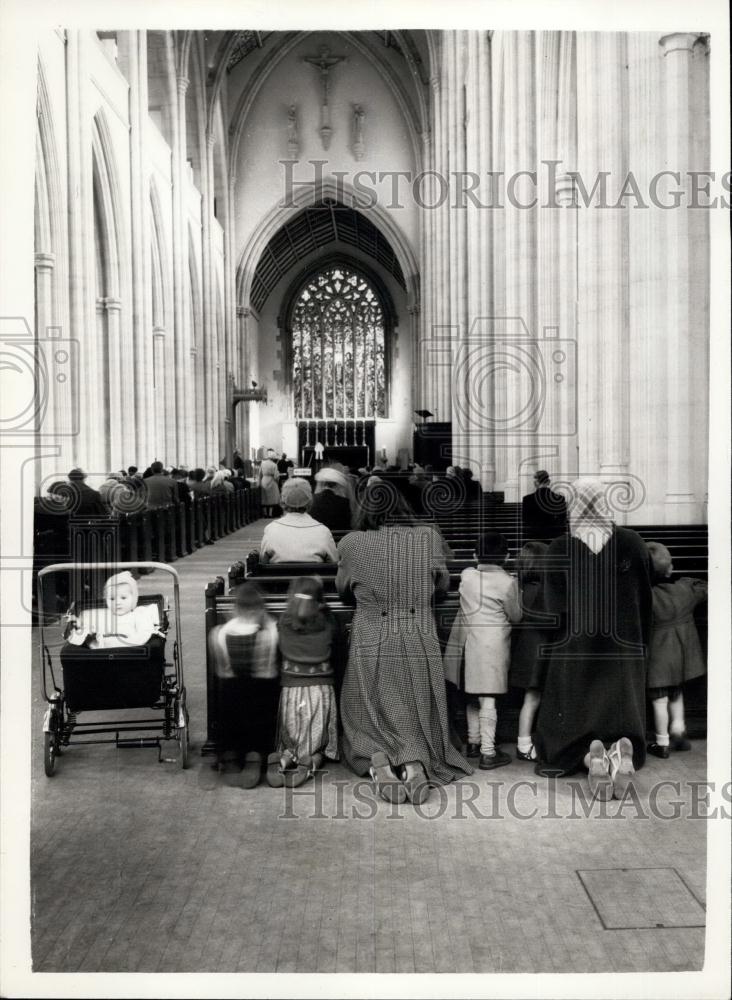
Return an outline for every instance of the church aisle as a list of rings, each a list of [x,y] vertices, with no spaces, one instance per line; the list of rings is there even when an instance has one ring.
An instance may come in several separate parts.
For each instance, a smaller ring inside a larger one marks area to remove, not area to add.
[[[181,574],[185,665],[192,724],[192,766],[186,773],[156,759],[155,751],[70,747],[51,780],[43,775],[40,739],[42,703],[35,699],[32,828],[33,955],[35,971],[178,972],[505,972],[693,970],[702,967],[704,950],[705,823],[660,819],[659,810],[670,816],[674,797],[692,805],[687,782],[706,778],[705,744],[665,761],[652,759],[640,775],[638,800],[594,805],[586,818],[576,793],[586,785],[579,779],[559,782],[555,790],[518,761],[489,776],[479,772],[448,788],[435,790],[422,809],[375,800],[372,787],[337,764],[294,793],[262,786],[248,792],[224,786],[206,792],[199,787],[200,746],[205,736],[204,586],[258,543],[265,522],[259,522],[174,564]],[[649,789],[664,780],[681,783],[682,795],[662,790],[656,815],[649,815]]]

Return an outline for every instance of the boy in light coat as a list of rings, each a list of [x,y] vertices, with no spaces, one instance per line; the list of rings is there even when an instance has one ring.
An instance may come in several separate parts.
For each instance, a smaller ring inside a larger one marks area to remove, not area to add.
[[[451,631],[444,658],[446,678],[471,697],[467,706],[468,738],[468,757],[480,757],[479,768],[488,770],[508,764],[512,757],[496,748],[495,741],[497,722],[496,697],[506,692],[510,655],[511,626],[521,620],[521,608],[517,582],[503,568],[508,555],[507,541],[501,533],[491,531],[481,535],[476,550],[477,568],[467,568],[462,572],[460,586],[460,608]],[[463,650],[465,663],[464,678],[460,676]]]

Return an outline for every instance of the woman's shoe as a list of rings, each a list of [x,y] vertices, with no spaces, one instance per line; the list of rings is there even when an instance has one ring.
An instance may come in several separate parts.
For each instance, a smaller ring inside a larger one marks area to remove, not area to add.
[[[420,805],[428,798],[430,791],[430,787],[428,779],[423,766],[420,762],[411,762],[403,766],[402,771],[402,781],[407,799],[415,805]]]
[[[601,801],[612,800],[614,787],[610,772],[610,760],[601,741],[594,739],[590,745],[589,753],[590,757],[588,772],[588,781],[593,797]]]
[[[678,734],[670,734],[670,746],[673,751],[691,751],[691,744],[684,731],[684,733]]]
[[[512,759],[510,755],[500,750],[496,750],[492,755],[481,754],[479,765],[479,769],[486,770],[491,770],[511,763]]]
[[[395,774],[385,753],[378,751],[372,754],[370,774],[375,783],[378,794],[387,801],[400,803],[405,801],[407,794],[405,787]]]
[[[283,779],[285,786],[292,788],[300,787],[303,784],[311,777],[313,772],[312,765],[312,759],[305,754],[294,767],[290,767],[283,771]]]
[[[654,742],[647,745],[647,752],[652,755],[661,759],[668,759],[670,754],[669,746],[662,746],[655,742]]]
[[[613,787],[613,794],[615,798],[623,798],[632,783],[635,772],[632,757],[633,750],[631,741],[627,738],[622,738],[611,745],[608,755],[610,766],[610,776]]]
[[[255,752],[248,752],[245,756],[244,765],[240,771],[238,783],[241,788],[246,790],[254,788],[259,784],[262,774],[263,759],[261,753]]]
[[[536,763],[538,756],[533,745],[533,743],[529,751],[525,753],[517,748],[516,753],[516,759],[528,762]]]

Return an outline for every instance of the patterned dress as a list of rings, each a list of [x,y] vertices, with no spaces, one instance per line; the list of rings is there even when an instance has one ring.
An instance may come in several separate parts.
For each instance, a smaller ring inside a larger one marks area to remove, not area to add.
[[[365,532],[352,532],[340,541],[337,586],[342,597],[355,599],[356,609],[353,619],[348,664],[341,693],[344,757],[356,774],[367,774],[374,751],[384,751],[393,767],[413,761],[421,762],[431,780],[441,784],[473,771],[450,742],[443,667],[431,604],[435,583],[445,588],[448,579],[440,536],[428,525],[410,527],[392,525]]]

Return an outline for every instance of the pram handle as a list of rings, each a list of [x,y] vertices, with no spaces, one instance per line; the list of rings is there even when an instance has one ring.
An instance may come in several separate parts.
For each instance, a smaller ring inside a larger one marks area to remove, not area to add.
[[[54,564],[41,568],[38,573],[39,578],[50,573],[73,569],[88,570],[120,570],[142,568],[149,568],[169,573],[174,577],[175,581],[179,582],[179,575],[176,569],[168,564],[150,561],[122,562],[116,562],[66,563]]]

